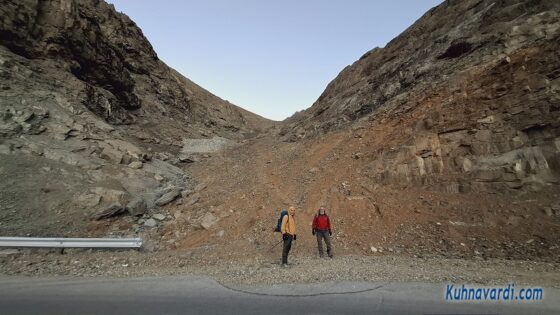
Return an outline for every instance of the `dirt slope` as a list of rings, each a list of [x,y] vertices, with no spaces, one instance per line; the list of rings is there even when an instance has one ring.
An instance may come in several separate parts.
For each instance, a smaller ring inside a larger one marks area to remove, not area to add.
[[[299,207],[300,248],[311,255],[315,245],[309,226],[314,212],[321,204],[329,208],[335,225],[335,242],[338,253],[377,254],[391,252],[419,255],[442,255],[454,257],[504,257],[526,259],[559,260],[557,242],[560,238],[559,205],[560,117],[558,107],[560,87],[558,50],[560,22],[558,1],[447,1],[432,10],[384,48],[372,50],[340,73],[311,108],[287,120],[279,131],[280,139],[273,133],[250,141],[243,146],[214,156],[203,164],[194,164],[188,168],[206,186],[184,205],[169,209],[177,218],[160,232],[169,246],[183,249],[220,244],[223,256],[242,256],[248,253],[273,257],[268,249],[279,237],[270,232],[279,210],[293,204]]]

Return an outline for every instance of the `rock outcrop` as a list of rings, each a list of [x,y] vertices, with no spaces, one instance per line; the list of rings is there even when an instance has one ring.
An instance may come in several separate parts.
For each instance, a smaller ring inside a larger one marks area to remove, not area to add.
[[[223,138],[234,144],[258,134],[273,124],[269,121],[218,98],[167,66],[161,61],[139,28],[126,15],[116,12],[113,6],[98,0],[63,0],[47,1],[26,0],[22,1],[3,1],[0,10],[0,177],[14,179],[0,181],[0,210],[9,212],[12,224],[0,226],[0,235],[58,235],[62,233],[84,235],[90,217],[101,219],[128,213],[138,216],[178,199],[182,190],[195,187],[196,183],[182,166],[185,160],[178,157],[184,142],[193,139]]]
[[[71,74],[80,81],[72,90],[73,97],[98,116],[113,124],[147,123],[156,121],[162,125],[155,129],[169,129],[184,126],[183,131],[196,136],[215,134],[230,138],[252,133],[268,126],[269,122],[216,97],[182,76],[159,60],[154,50],[135,23],[125,15],[116,12],[113,6],[99,0],[91,1],[72,0],[44,1],[25,0],[21,1],[7,1],[0,9],[0,44],[8,49],[10,53],[26,58],[38,67],[45,66],[41,77],[49,78],[54,70]],[[181,141],[176,134],[160,131],[162,135]],[[168,123],[171,128],[165,128]]]
[[[384,138],[377,147],[369,147],[367,153],[371,161],[366,173],[377,183],[414,183],[420,185],[432,184],[450,192],[487,191],[509,191],[513,189],[536,189],[543,185],[556,185],[560,180],[560,59],[557,52],[560,48],[560,2],[544,0],[528,2],[516,0],[492,1],[469,0],[465,1],[447,1],[429,11],[413,25],[383,48],[373,49],[342,71],[329,85],[313,106],[289,119],[281,134],[288,141],[323,136],[332,131],[350,127],[379,130],[369,135]]]

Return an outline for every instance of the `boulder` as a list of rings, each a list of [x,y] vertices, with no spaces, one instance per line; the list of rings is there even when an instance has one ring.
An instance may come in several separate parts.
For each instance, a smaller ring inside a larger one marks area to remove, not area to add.
[[[211,213],[206,213],[202,218],[201,222],[201,226],[205,229],[208,229],[216,223],[218,222],[218,218],[217,218]]]
[[[128,165],[129,168],[136,169],[141,169],[143,165],[143,163],[139,161],[134,161],[129,164]]]
[[[119,164],[122,162],[124,155],[125,154],[117,150],[107,146],[106,146],[102,148],[104,149],[103,150],[99,156],[104,159]]]
[[[101,197],[102,202],[110,204],[117,203],[123,205],[127,205],[130,198],[130,195],[126,191],[101,187],[96,187],[92,189],[92,192]]]
[[[96,206],[100,203],[101,199],[102,198],[98,195],[94,194],[83,194],[85,195],[80,195],[74,199],[74,203],[79,206],[82,207],[87,208]]]
[[[157,225],[157,221],[151,218],[149,219],[144,222],[144,226],[151,227],[155,227]]]
[[[105,207],[100,211],[96,213],[92,216],[92,219],[97,220],[105,219],[108,218],[123,214],[127,210],[122,205],[117,203],[113,203],[106,207]]]
[[[128,204],[126,208],[129,213],[134,216],[140,216],[146,213],[147,211],[147,204],[144,198],[136,196]]]
[[[169,191],[161,196],[161,197],[157,199],[155,203],[159,206],[163,206],[171,202],[177,198],[181,193],[181,189],[177,188],[174,188]]]
[[[166,217],[166,216],[160,213],[156,214],[155,214],[151,217],[159,221],[163,221]]]
[[[193,163],[198,161],[198,159],[192,155],[181,154],[178,156],[178,160],[183,163]]]

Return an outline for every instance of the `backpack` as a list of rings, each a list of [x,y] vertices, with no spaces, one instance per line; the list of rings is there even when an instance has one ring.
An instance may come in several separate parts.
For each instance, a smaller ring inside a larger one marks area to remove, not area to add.
[[[282,221],[284,216],[288,215],[288,211],[284,209],[281,210],[280,216],[277,222],[276,229],[275,227],[274,232],[281,232],[281,227]]]

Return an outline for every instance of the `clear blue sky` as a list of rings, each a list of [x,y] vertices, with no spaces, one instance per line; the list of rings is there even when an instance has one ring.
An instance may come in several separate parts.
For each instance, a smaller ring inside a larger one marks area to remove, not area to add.
[[[160,59],[187,77],[216,95],[246,109],[271,119],[282,120],[297,111],[311,106],[332,79],[346,66],[374,47],[383,47],[389,41],[402,32],[429,9],[439,4],[442,0],[402,0],[398,1],[360,0],[200,0],[193,1],[179,0],[108,0],[117,10],[126,14],[134,20],[152,44]]]

